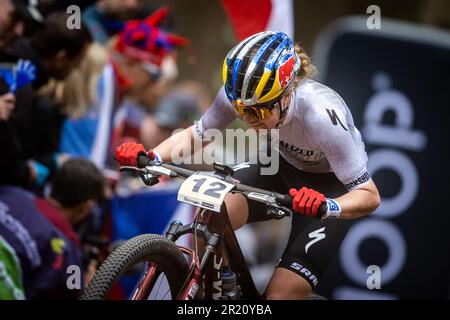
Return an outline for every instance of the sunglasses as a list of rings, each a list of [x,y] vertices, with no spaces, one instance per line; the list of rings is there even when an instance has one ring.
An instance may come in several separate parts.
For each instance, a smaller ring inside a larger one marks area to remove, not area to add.
[[[244,116],[247,112],[251,117],[261,120],[265,120],[271,116],[271,112],[275,106],[278,101],[277,101],[272,104],[267,106],[260,106],[256,107],[254,106],[244,106],[236,104],[234,107],[240,116]]]

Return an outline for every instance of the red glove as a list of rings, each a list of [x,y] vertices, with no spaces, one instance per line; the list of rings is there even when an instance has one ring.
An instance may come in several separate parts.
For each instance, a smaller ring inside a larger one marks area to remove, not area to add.
[[[123,166],[137,166],[137,159],[138,155],[143,154],[153,159],[153,152],[150,150],[148,154],[143,145],[133,142],[126,142],[117,147],[116,146],[116,150],[115,159]]]
[[[306,215],[314,217],[317,215],[319,206],[322,202],[326,200],[324,195],[312,189],[310,189],[303,187],[298,191],[293,188],[289,190],[290,197],[293,197],[293,211]]]

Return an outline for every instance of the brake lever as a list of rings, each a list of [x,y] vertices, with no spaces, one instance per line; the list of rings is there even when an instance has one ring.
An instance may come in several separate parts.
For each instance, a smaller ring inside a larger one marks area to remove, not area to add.
[[[267,206],[267,215],[270,217],[278,220],[283,218],[287,216],[288,217],[292,215],[292,210],[286,207],[278,205],[274,203]]]
[[[118,169],[122,172],[130,172],[139,173],[139,175],[144,183],[145,184],[149,186],[152,186],[158,183],[159,183],[159,176],[155,175],[151,173],[145,168],[139,168],[132,166],[123,166]]]
[[[139,168],[132,166],[121,166],[119,169],[120,172],[137,172],[142,174],[146,174],[147,172],[148,171],[144,168]]]
[[[144,173],[146,174],[141,175],[141,178],[145,185],[152,186],[158,183],[159,183],[159,177],[149,173]]]

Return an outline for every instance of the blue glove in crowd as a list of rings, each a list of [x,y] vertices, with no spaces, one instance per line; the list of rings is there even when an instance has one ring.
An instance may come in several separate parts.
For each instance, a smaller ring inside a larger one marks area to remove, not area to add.
[[[0,68],[0,77],[2,77],[9,87],[9,92],[15,93],[19,89],[33,82],[36,78],[36,67],[31,61],[27,60],[20,59],[17,63],[13,68]]]

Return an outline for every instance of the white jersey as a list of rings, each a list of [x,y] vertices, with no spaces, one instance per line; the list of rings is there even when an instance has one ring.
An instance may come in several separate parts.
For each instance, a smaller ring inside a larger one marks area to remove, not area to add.
[[[321,173],[334,172],[337,177],[349,191],[369,182],[371,178],[366,168],[367,156],[361,134],[355,126],[351,113],[344,101],[336,92],[324,85],[309,79],[304,79],[295,89],[285,118],[279,127],[279,150],[282,157],[297,169],[308,172]],[[238,116],[228,99],[222,86],[219,91],[213,104],[194,126],[194,133],[201,137],[206,129],[214,128],[222,130]]]

